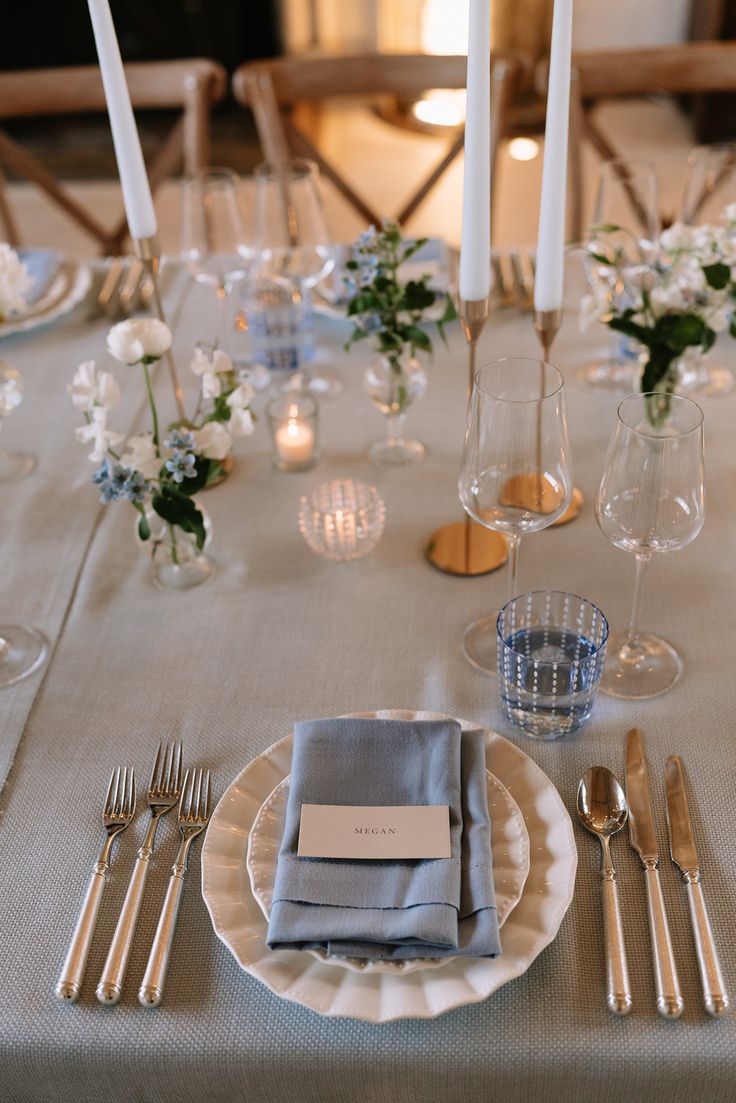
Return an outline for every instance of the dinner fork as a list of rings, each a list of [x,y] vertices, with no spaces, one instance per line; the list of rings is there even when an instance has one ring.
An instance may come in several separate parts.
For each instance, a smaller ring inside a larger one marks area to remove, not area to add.
[[[186,774],[178,812],[179,829],[182,841],[174,864],[145,973],[138,994],[140,1004],[147,1007],[154,1007],[160,1005],[167,971],[187,865],[188,853],[193,840],[203,831],[209,821],[211,806],[210,772],[204,774],[202,768]]]
[[[112,773],[105,800],[103,812],[103,825],[107,835],[90,880],[85,897],[55,991],[57,997],[64,1002],[75,1002],[79,995],[109,867],[113,842],[127,827],[134,817],[136,801],[135,776],[133,770],[117,767]]]
[[[166,750],[159,744],[151,778],[147,799],[151,815],[150,823],[143,843],[138,851],[134,869],[101,977],[96,989],[97,998],[101,1003],[114,1004],[119,1001],[123,982],[141,904],[158,824],[162,816],[177,804],[182,788],[181,742],[168,743]]]

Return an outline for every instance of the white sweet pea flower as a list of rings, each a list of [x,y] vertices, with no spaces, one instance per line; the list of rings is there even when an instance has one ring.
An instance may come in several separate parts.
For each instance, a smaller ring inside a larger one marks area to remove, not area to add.
[[[14,249],[8,243],[0,243],[0,322],[23,310],[27,305],[25,295],[30,289],[33,283],[26,267],[20,259]]]
[[[113,374],[107,371],[97,371],[95,361],[86,361],[80,364],[73,378],[72,383],[67,386],[67,390],[75,407],[87,412],[91,411],[93,407],[98,406],[109,410],[116,405],[120,397],[120,388]]]
[[[252,413],[249,408],[236,408],[232,410],[231,415],[227,423],[227,427],[230,433],[234,436],[249,436],[254,432],[255,425]]]
[[[143,319],[137,318],[126,320],[112,327],[107,336],[107,347],[112,356],[121,362],[130,365],[138,363],[144,359],[159,359],[172,345],[172,335],[169,327],[158,319]]]
[[[725,221],[728,223],[736,223],[736,203],[731,203],[726,206],[721,217]]]
[[[232,439],[231,434],[221,422],[213,421],[206,423],[203,427],[195,432],[195,451],[207,458],[219,461],[224,460],[232,446]]]
[[[93,408],[90,415],[91,420],[83,426],[79,427],[75,430],[76,439],[81,443],[92,443],[93,449],[89,455],[90,460],[97,463],[101,462],[105,457],[109,448],[117,445],[124,439],[125,435],[106,429],[107,410],[99,406]]]
[[[202,348],[197,347],[190,362],[190,369],[193,373],[201,378],[202,395],[205,400],[217,398],[221,394],[223,387],[222,377],[233,372],[233,364],[229,355],[220,349],[214,350],[211,356]]]
[[[663,249],[669,252],[693,249],[697,234],[697,228],[676,222],[663,231],[660,237],[660,243]]]
[[[151,433],[129,437],[126,446],[126,450],[122,457],[122,463],[138,471],[147,479],[155,478],[159,474],[163,461],[161,457],[156,454],[156,450]]]

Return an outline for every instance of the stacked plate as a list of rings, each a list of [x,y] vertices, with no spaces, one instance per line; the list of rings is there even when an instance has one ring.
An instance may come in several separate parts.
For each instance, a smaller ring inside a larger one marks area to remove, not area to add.
[[[287,798],[293,739],[288,734],[248,765],[227,789],[212,816],[202,854],[203,895],[217,935],[228,947],[242,968],[279,995],[327,1016],[350,1017],[379,1024],[401,1018],[431,1018],[459,1006],[484,999],[503,984],[523,973],[555,936],[573,895],[577,855],[570,818],[553,784],[518,747],[492,732],[486,731],[486,757],[494,874],[503,950],[498,958],[421,959],[408,962],[371,962],[328,955],[321,951],[269,950],[265,938]],[[432,713],[388,710],[361,716],[403,720],[429,720],[442,718]],[[478,726],[461,720],[462,727],[469,730]]]
[[[31,272],[34,284],[28,297],[28,307],[20,314],[14,315],[10,320],[0,323],[0,339],[15,334],[25,332],[50,323],[68,313],[86,297],[91,285],[91,272],[90,268],[51,250],[19,250],[19,255]]]

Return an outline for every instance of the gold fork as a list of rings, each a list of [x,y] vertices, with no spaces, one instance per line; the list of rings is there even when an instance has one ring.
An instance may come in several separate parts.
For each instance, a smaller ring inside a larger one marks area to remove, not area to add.
[[[151,777],[148,796],[151,819],[143,844],[138,851],[134,869],[101,977],[96,990],[97,999],[102,1003],[114,1004],[119,1001],[143,895],[145,883],[153,851],[157,827],[162,816],[177,804],[182,788],[181,742],[169,743],[165,750],[159,745]]]
[[[75,1002],[79,995],[109,867],[113,842],[131,822],[135,814],[136,796],[134,771],[119,767],[113,771],[106,795],[103,813],[103,825],[107,836],[90,880],[83,904],[55,991],[58,998],[66,1002]]]
[[[162,999],[164,986],[187,866],[188,853],[193,840],[203,831],[209,821],[211,806],[210,772],[204,774],[202,768],[186,774],[179,806],[178,821],[182,841],[174,864],[146,969],[138,995],[140,1004],[147,1007],[157,1007]]]

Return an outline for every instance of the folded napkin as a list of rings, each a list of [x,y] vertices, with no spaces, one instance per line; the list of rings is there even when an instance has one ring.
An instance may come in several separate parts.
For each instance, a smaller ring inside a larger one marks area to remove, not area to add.
[[[493,882],[483,732],[465,732],[452,720],[415,722],[346,718],[302,723],[295,727],[291,778],[283,838],[279,854],[267,940],[270,948],[325,949],[328,953],[374,959],[401,959],[458,955],[493,956],[501,952]],[[366,806],[449,805],[451,858],[400,861],[299,858],[297,853],[301,804],[332,804]]]
[[[64,257],[58,250],[37,248],[39,249],[18,249],[19,258],[25,266],[32,281],[31,287],[24,297],[29,306],[35,304],[47,291],[58,272]]]

